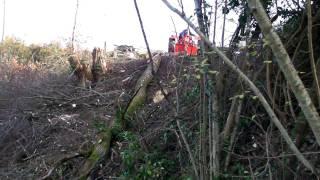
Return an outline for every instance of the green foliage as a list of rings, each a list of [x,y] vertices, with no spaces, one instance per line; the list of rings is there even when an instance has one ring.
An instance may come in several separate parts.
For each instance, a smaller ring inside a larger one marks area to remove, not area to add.
[[[12,62],[13,61],[23,65],[34,64],[38,65],[43,68],[52,72],[57,73],[64,73],[68,71],[69,64],[66,60],[66,50],[60,46],[60,44],[55,42],[47,44],[42,45],[38,45],[30,44],[32,45],[27,45],[22,41],[16,38],[12,37],[7,37],[0,45],[0,53],[1,57],[0,61]]]
[[[240,117],[239,126],[239,128],[244,128],[248,127],[248,126],[251,122],[251,118],[247,117]]]
[[[280,14],[285,14],[285,15],[282,16],[285,16],[284,21],[282,23],[281,29],[276,29],[281,32],[280,33],[282,37],[287,37],[291,35],[299,26],[301,22],[302,12],[301,13],[297,13],[283,12]],[[292,14],[287,16],[286,15],[286,13],[287,14]],[[284,10],[287,11],[289,10]]]
[[[222,177],[216,179],[224,179],[222,180],[226,179],[226,180],[230,179],[234,179],[234,176],[233,178],[232,174],[236,174],[238,177],[238,179],[240,175],[241,177],[241,179],[246,180],[250,180],[251,178],[250,174],[249,176],[249,171],[246,170],[244,166],[245,165],[239,164],[241,163],[238,163],[234,164],[231,168],[231,170],[230,170],[224,174],[223,175]]]
[[[120,154],[125,167],[122,176],[127,179],[166,179],[171,171],[174,169],[174,162],[169,160],[161,154],[156,152],[157,153],[148,153],[144,152],[139,143],[137,136],[130,132],[125,131],[118,135],[122,138],[122,140],[128,143],[126,148],[124,148]]]
[[[24,62],[29,58],[31,53],[29,48],[24,44],[24,42],[16,38],[7,37],[0,45],[0,51],[2,56],[4,60],[10,60],[15,59],[19,62]]]
[[[245,0],[231,0],[229,1],[228,2],[227,9],[232,9],[239,8],[243,10],[245,9],[246,10],[248,6],[247,1]],[[262,0],[264,1],[260,1],[265,9],[266,9],[268,13],[269,12],[273,2],[272,0]],[[229,13],[229,11],[226,12]]]
[[[4,60],[10,60],[15,59],[19,62],[22,63],[26,63],[30,61],[37,62],[45,62],[50,58],[51,61],[54,61],[60,58],[65,53],[63,47],[62,49],[58,43],[52,43],[43,45],[43,46],[32,44],[28,46],[22,41],[16,38],[12,37],[7,37],[0,45],[0,51],[3,56]]]
[[[95,121],[94,126],[98,131],[99,132],[106,132],[108,128],[104,122]]]
[[[196,86],[192,88],[191,91],[186,91],[184,95],[183,96],[183,100],[184,98],[186,102],[191,102],[198,99],[200,94],[200,87],[198,86]]]
[[[192,176],[188,175],[183,175],[179,178],[182,180],[193,180],[194,178]]]

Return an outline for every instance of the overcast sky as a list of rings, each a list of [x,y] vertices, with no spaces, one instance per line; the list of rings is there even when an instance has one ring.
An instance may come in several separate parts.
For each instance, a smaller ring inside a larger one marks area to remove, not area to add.
[[[76,38],[80,43],[81,47],[90,48],[97,46],[102,47],[106,40],[108,49],[112,49],[114,44],[124,44],[133,45],[139,48],[145,48],[143,38],[134,6],[133,0],[79,0],[79,7],[76,31]],[[71,36],[74,19],[76,0],[6,0],[6,15],[5,36],[14,36],[28,43],[48,43],[52,41],[59,41],[65,43]],[[171,34],[174,34],[174,28],[170,16],[173,17],[178,32],[188,27],[179,17],[168,10],[161,0],[137,0],[151,49],[167,50],[168,38]],[[192,15],[194,11],[194,0],[184,0],[185,11],[188,15]],[[236,25],[232,21],[228,21],[227,35],[227,39],[234,30]],[[220,38],[222,22],[218,21],[217,29],[219,38],[217,42],[221,42]],[[3,0],[1,0],[0,9],[0,17],[2,16]],[[177,0],[171,0],[176,7],[178,7]],[[2,25],[2,18],[0,18],[0,25]],[[232,19],[229,14],[227,19]],[[220,21],[223,18],[219,16]]]

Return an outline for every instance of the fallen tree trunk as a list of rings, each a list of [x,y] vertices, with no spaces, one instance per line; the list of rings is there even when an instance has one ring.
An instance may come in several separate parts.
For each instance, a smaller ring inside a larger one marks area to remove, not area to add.
[[[140,77],[137,82],[135,88],[135,93],[128,105],[122,117],[120,124],[121,125],[120,129],[124,130],[126,127],[126,119],[131,117],[144,103],[146,99],[147,95],[147,87],[153,79],[154,75],[158,70],[161,62],[161,57],[159,53],[153,57],[153,59],[144,72]],[[87,177],[98,162],[105,157],[105,156],[109,151],[112,138],[112,128],[119,128],[114,126],[107,128],[99,134],[99,140],[94,146],[93,150],[89,157],[84,164],[80,169],[78,173],[79,175],[79,179],[86,179]]]
[[[140,77],[137,82],[135,88],[135,95],[130,102],[126,110],[125,114],[125,118],[128,117],[132,116],[132,115],[139,107],[143,105],[147,96],[146,91],[147,93],[147,88],[148,84],[152,81],[154,74],[152,74],[157,72],[161,62],[161,58],[160,54],[158,54],[154,56],[153,59],[152,63],[149,64],[147,68],[144,72]]]

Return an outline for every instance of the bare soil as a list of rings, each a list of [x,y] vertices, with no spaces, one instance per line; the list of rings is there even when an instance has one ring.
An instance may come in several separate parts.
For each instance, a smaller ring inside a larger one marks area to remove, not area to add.
[[[92,89],[84,89],[76,86],[73,78],[67,75],[57,76],[49,76],[34,85],[26,79],[18,89],[13,84],[7,83],[0,84],[2,90],[0,95],[0,179],[38,179],[45,176],[61,160],[85,151],[89,147],[96,143],[98,131],[97,124],[101,123],[106,124],[112,123],[115,119],[117,109],[126,105],[134,92],[135,83],[148,64],[146,60],[114,60],[111,65],[111,69],[99,83]],[[136,116],[137,121],[132,129],[140,134],[146,147],[158,138],[159,131],[170,122],[170,114],[173,114],[172,108],[162,95],[158,83],[153,83],[149,86],[147,104]],[[106,179],[113,176],[117,176],[122,166],[119,151],[122,145],[117,142],[112,142],[112,149],[107,158],[100,165],[91,176],[102,179]],[[177,62],[182,63],[182,59],[175,61],[169,58],[163,58],[161,65],[157,74],[157,79],[170,98],[175,95],[174,74],[178,72]],[[76,156],[59,168],[55,168],[56,178],[68,179],[74,177],[84,160],[83,156]],[[164,149],[171,145],[162,144]]]

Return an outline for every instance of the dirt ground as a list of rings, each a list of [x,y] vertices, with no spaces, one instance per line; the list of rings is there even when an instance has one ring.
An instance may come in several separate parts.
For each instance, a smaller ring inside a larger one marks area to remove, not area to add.
[[[2,90],[0,94],[0,179],[40,179],[50,172],[56,165],[56,163],[68,158],[68,165],[61,169],[55,169],[56,176],[65,179],[73,178],[77,171],[84,162],[85,158],[77,155],[96,142],[99,123],[109,124],[115,119],[117,109],[126,105],[133,94],[135,83],[148,64],[146,60],[121,60],[112,62],[111,71],[92,89],[79,88],[73,83],[73,79],[67,76],[54,76],[45,78],[39,83],[34,84],[26,81],[18,87],[6,84],[0,84]],[[147,129],[140,134],[146,143],[153,141],[157,136],[157,132],[166,122],[167,113],[172,113],[168,104],[162,96],[156,83],[152,83],[149,88],[147,103],[143,111],[136,116],[142,120],[140,128]],[[107,161],[103,161],[92,176],[101,179],[107,179],[118,174],[120,169],[121,163],[119,152],[117,152],[121,144],[112,141],[112,148]],[[171,81],[176,70],[174,62],[169,58],[165,58],[162,62],[157,75],[163,88],[168,92],[168,96],[172,96],[173,88]],[[63,172],[63,176],[58,175]]]

